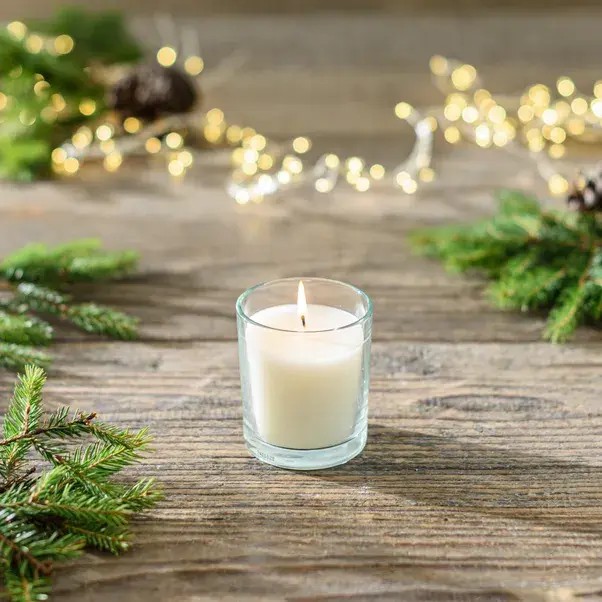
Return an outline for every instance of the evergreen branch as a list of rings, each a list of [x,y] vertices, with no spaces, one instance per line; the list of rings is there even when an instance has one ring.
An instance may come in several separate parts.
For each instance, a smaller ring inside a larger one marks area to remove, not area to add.
[[[79,418],[70,421],[60,422],[53,418],[54,414],[50,416],[46,424],[38,428],[29,431],[18,433],[11,437],[0,440],[0,447],[10,445],[16,442],[30,440],[41,437],[51,437],[63,439],[70,437],[76,437],[87,432],[92,432],[90,425],[90,421],[96,416],[95,412],[87,415],[80,414]],[[63,408],[57,412],[62,412],[67,408]]]
[[[581,283],[564,291],[560,301],[550,312],[544,333],[544,336],[552,342],[557,343],[566,341],[577,326],[581,318],[584,296],[584,287]]]
[[[3,422],[3,441],[0,445],[0,465],[5,480],[12,479],[15,470],[31,446],[30,441],[25,438],[30,432],[36,430],[37,426],[42,414],[42,389],[45,383],[45,374],[41,368],[33,366],[27,366],[24,375],[20,376],[13,395],[13,401],[10,405]]]
[[[50,580],[47,576],[39,577],[26,577],[11,567],[3,570],[4,579],[7,593],[13,602],[36,602],[46,600],[50,589]]]
[[[488,298],[501,309],[550,309],[544,337],[554,342],[566,341],[578,325],[584,322],[599,324],[602,319],[602,215],[593,213],[553,212],[542,211],[536,200],[518,192],[504,190],[499,197],[499,212],[488,220],[471,225],[437,228],[415,233],[410,240],[414,247],[421,254],[441,259],[446,267],[453,271],[477,270],[485,273],[492,281],[487,290]]]
[[[0,341],[22,345],[37,345],[44,346],[51,343],[53,335],[53,329],[49,324],[37,318],[24,315],[12,315],[4,311],[0,310]]]
[[[566,275],[566,270],[537,266],[530,269],[528,273],[520,279],[516,279],[516,271],[508,270],[487,288],[487,292],[490,299],[495,305],[502,309],[519,309],[523,311],[544,307],[553,302]]]
[[[111,475],[120,471],[139,460],[140,456],[136,448],[130,448],[119,445],[110,444],[101,442],[97,442],[85,447],[77,449],[66,461],[69,466],[75,465],[88,474],[91,480],[102,480]]]
[[[53,469],[40,478],[28,498],[24,498],[19,488],[13,488],[9,490],[13,497],[5,495],[1,501],[3,508],[28,519],[50,516],[77,523],[92,525],[107,525],[115,527],[124,526],[127,522],[128,515],[131,514],[128,507],[120,500],[107,496],[98,496],[76,487],[72,483],[63,484],[59,481],[60,486],[54,486],[55,481]]]
[[[83,239],[50,248],[42,244],[31,244],[15,252],[0,262],[0,285],[5,278],[13,295],[0,297],[0,365],[10,369],[22,370],[29,362],[44,367],[49,364],[51,358],[33,348],[50,344],[53,338],[53,328],[46,322],[31,314],[43,314],[58,317],[87,332],[129,341],[136,337],[138,321],[133,317],[111,308],[91,303],[74,303],[72,295],[62,291],[64,287],[79,282],[89,282],[122,277],[130,273],[137,263],[137,255],[133,252],[106,252],[101,249],[97,239]]]
[[[31,364],[46,368],[51,362],[50,356],[31,347],[9,343],[4,343],[0,342],[0,365],[13,370],[20,370],[24,369],[26,365]]]
[[[118,554],[128,549],[131,536],[128,524],[133,514],[152,508],[162,497],[153,479],[142,479],[128,486],[112,480],[122,469],[137,461],[150,442],[150,437],[145,429],[135,432],[96,422],[94,413],[71,412],[65,406],[42,418],[42,391],[45,375],[39,368],[29,367],[18,382],[3,425],[3,437],[0,442],[0,573],[6,593],[11,600],[42,600],[50,588],[49,575],[57,562],[76,557],[87,546]],[[29,452],[35,451],[53,466],[37,474]],[[65,439],[82,441],[83,445],[66,447],[61,444]]]
[[[112,425],[96,420],[96,413],[85,414],[76,410],[72,412],[73,418],[69,420],[69,408],[64,406],[51,413],[44,423],[40,433],[46,437],[50,437],[63,439],[88,434],[103,442],[115,445],[120,445],[129,449],[147,445],[151,441],[146,427],[134,433],[128,429],[121,429]]]
[[[104,335],[117,339],[126,340],[131,340],[137,337],[137,325],[138,321],[134,318],[123,313],[110,308],[90,303],[70,306],[65,314],[74,325],[87,332]]]
[[[553,342],[564,342],[576,328],[579,323],[584,311],[584,302],[586,298],[587,289],[587,285],[592,283],[589,279],[591,275],[591,268],[596,259],[597,253],[593,252],[576,285],[564,291],[561,297],[560,303],[554,306],[549,315],[544,335],[548,339]]]
[[[68,320],[81,329],[87,332],[109,336],[116,339],[129,340],[135,338],[137,331],[137,320],[130,316],[110,308],[90,303],[71,305],[72,297],[56,291],[30,282],[22,282],[16,288],[15,303],[20,306],[24,306],[33,311],[50,314]]]
[[[64,527],[67,531],[84,538],[87,546],[93,547],[99,550],[109,552],[115,555],[118,555],[128,550],[130,545],[130,533],[124,527],[110,527],[106,526],[99,529],[93,530],[66,522]]]
[[[119,278],[131,273],[137,263],[137,254],[131,251],[117,252],[102,251],[99,240],[93,239],[84,239],[51,248],[39,243],[28,245],[4,259],[0,266],[0,270],[7,280],[18,282],[23,281],[52,286],[62,283],[86,282]]]
[[[0,498],[0,553],[5,561],[11,564],[19,564],[22,560],[33,569],[34,574],[50,574],[53,561],[63,561],[75,557],[82,546],[82,539],[67,533],[63,535],[57,531],[48,533],[39,529],[31,517],[24,516],[18,511],[12,511],[4,501],[6,494]]]

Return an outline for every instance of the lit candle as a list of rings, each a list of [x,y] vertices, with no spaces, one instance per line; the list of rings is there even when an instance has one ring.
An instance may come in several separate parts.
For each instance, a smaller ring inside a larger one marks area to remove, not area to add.
[[[353,439],[360,414],[365,422],[367,385],[366,364],[366,333],[362,318],[363,306],[356,304],[348,308],[320,303],[307,303],[303,282],[299,281],[297,287],[297,303],[285,303],[262,308],[250,314],[244,335],[249,401],[256,436],[268,445],[291,450],[315,450],[337,446]],[[311,288],[319,289],[321,284],[332,281],[318,281]]]

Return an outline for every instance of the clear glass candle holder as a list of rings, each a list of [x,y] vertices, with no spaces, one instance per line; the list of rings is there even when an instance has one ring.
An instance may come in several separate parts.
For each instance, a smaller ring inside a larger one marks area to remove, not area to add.
[[[372,302],[365,293],[349,284],[320,278],[289,278],[261,284],[244,292],[236,303],[243,410],[243,425],[245,441],[251,453],[264,462],[288,469],[307,470],[324,469],[342,464],[360,454],[366,444],[372,319]],[[301,287],[306,294],[301,300]]]

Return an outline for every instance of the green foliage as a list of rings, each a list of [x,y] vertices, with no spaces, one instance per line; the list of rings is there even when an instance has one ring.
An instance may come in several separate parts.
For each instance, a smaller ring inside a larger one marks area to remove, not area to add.
[[[0,310],[0,331],[5,342],[13,343],[21,345],[47,345],[51,342],[53,335],[53,328],[47,323],[34,317],[25,315],[13,315]]]
[[[86,281],[94,281],[126,275],[135,267],[138,258],[136,253],[130,251],[120,252],[109,252],[101,250],[99,239],[83,239],[50,248],[40,243],[29,244],[6,258],[0,263],[0,270],[9,281],[23,281],[56,285]]]
[[[86,546],[117,554],[128,549],[130,540],[129,521],[133,514],[152,508],[162,496],[153,479],[142,479],[130,485],[115,481],[114,477],[125,468],[137,462],[150,443],[147,431],[131,432],[97,421],[94,414],[86,414],[63,407],[44,417],[42,399],[45,375],[40,367],[28,366],[18,380],[12,401],[4,418],[2,434],[0,438],[0,571],[5,591],[12,601],[21,602],[46,599],[50,586],[50,576],[55,563],[77,557]],[[50,467],[40,472],[37,466],[48,462]]]
[[[51,358],[48,354],[39,351],[34,348],[27,346],[9,343],[4,343],[0,341],[0,365],[12,370],[18,370],[28,364],[34,364],[41,367],[48,367],[51,362]],[[3,337],[0,332],[0,339]]]
[[[114,13],[94,13],[75,8],[61,10],[52,20],[32,22],[29,30],[8,29],[0,31],[0,80],[2,119],[0,123],[0,179],[30,180],[50,174],[51,152],[80,126],[97,118],[105,108],[106,85],[98,79],[98,66],[137,60],[141,55],[140,48],[125,29],[122,17]],[[54,42],[58,35],[68,35],[75,43],[69,52],[57,53]],[[83,100],[95,110],[85,115],[79,110]]]
[[[137,331],[137,319],[111,308],[91,303],[74,303],[72,295],[66,293],[63,289],[80,282],[94,282],[121,277],[131,272],[136,265],[137,255],[132,252],[108,252],[101,249],[98,240],[81,240],[51,248],[38,244],[29,245],[0,261],[0,280],[5,279],[10,287],[10,296],[0,298],[0,364],[12,369],[19,369],[30,362],[45,367],[49,362],[49,357],[33,347],[49,345],[53,337],[52,325],[32,314],[41,314],[62,319],[87,332],[124,340],[134,339]]]
[[[492,281],[485,292],[493,304],[503,309],[534,310],[549,310],[548,322],[544,334],[545,338],[556,343],[566,341],[578,325],[585,322],[599,324],[602,319],[602,217],[597,213],[555,212],[543,211],[536,200],[516,191],[502,191],[499,196],[499,211],[490,219],[474,224],[431,229],[415,233],[411,241],[415,249],[422,254],[441,259],[449,270],[458,272],[475,269],[487,275]]]
[[[35,31],[51,36],[67,34],[76,42],[71,56],[84,66],[94,62],[105,64],[126,63],[136,61],[142,57],[141,49],[126,29],[122,15],[118,12],[87,12],[80,7],[68,6],[59,9],[54,17],[44,21],[33,21],[27,24]]]

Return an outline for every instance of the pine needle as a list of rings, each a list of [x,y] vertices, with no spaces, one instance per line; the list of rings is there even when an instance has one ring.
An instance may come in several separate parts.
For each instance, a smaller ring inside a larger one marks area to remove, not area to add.
[[[31,244],[10,255],[0,262],[0,280],[5,279],[11,287],[12,294],[7,298],[0,298],[0,364],[10,369],[21,369],[30,362],[43,367],[49,364],[50,357],[37,351],[34,347],[50,345],[54,335],[52,325],[35,315],[52,316],[68,322],[85,332],[123,340],[136,339],[138,321],[133,317],[112,308],[92,303],[75,303],[72,295],[64,291],[78,282],[93,282],[124,277],[132,271],[137,261],[137,255],[131,251],[119,252],[108,252],[101,249],[100,242],[94,239],[84,239],[50,248],[42,244]]]
[[[145,429],[135,432],[98,422],[94,413],[83,414],[65,407],[43,416],[42,392],[46,376],[40,368],[29,365],[16,384],[12,401],[4,418],[0,440],[0,577],[4,585],[4,591],[12,601],[44,600],[50,590],[50,576],[55,564],[78,556],[85,547],[118,554],[127,550],[131,539],[129,523],[134,514],[152,508],[162,497],[153,479],[141,479],[129,485],[114,480],[124,468],[138,462],[151,440]],[[51,467],[41,471],[45,461],[51,462]],[[68,449],[63,444],[64,439],[72,442]]]
[[[489,277],[491,282],[486,291],[489,300],[500,309],[528,311],[533,310],[548,310],[548,320],[543,336],[554,343],[567,341],[578,326],[584,323],[599,325],[602,318],[602,216],[596,213],[560,212],[544,212],[536,200],[520,192],[507,190],[500,193],[498,213],[490,219],[475,224],[431,229],[415,233],[410,241],[417,252],[440,259],[450,271],[478,270]]]

